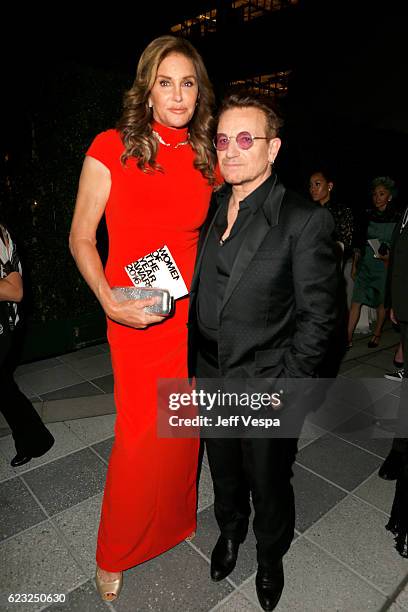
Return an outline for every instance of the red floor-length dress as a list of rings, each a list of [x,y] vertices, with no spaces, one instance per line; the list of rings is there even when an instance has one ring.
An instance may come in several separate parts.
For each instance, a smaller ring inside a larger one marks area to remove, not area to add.
[[[114,572],[124,570],[149,559],[176,545],[196,529],[196,479],[198,439],[158,439],[156,433],[156,378],[187,378],[187,326],[188,297],[177,301],[175,315],[162,323],[139,331],[108,320],[108,338],[111,350],[114,379],[114,395],[117,412],[114,444],[109,464],[97,544],[97,563],[103,569]],[[149,174],[143,173],[132,158],[124,168],[120,159],[124,148],[118,132],[111,129],[98,135],[86,154],[102,162],[111,172],[111,189],[106,208],[106,216],[109,238],[109,255],[105,273],[111,287],[132,285],[123,266],[166,244],[169,248],[189,289],[193,273],[199,229],[205,219],[211,194],[211,188],[200,172],[193,167],[194,153],[190,145],[174,146],[187,140],[187,129],[176,130],[154,123],[154,128],[168,146],[160,143],[157,160],[164,170]]]

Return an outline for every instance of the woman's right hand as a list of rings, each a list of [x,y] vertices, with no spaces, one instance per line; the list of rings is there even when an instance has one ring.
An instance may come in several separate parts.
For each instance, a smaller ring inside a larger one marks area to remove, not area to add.
[[[154,305],[160,298],[155,297],[147,299],[128,300],[121,302],[116,301],[110,289],[104,291],[101,295],[101,303],[106,315],[111,319],[118,323],[137,329],[144,329],[150,325],[162,322],[166,317],[161,315],[153,314],[146,312],[145,308]]]
[[[351,277],[353,281],[355,281],[357,273],[357,266],[353,265],[352,266],[351,273]]]

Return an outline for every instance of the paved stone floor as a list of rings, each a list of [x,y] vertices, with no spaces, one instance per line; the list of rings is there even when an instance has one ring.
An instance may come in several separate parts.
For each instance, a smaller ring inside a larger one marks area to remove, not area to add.
[[[213,514],[213,493],[208,466],[204,457],[199,489],[198,536],[191,542],[184,542],[160,557],[126,572],[122,595],[114,605],[100,602],[93,583],[95,539],[106,469],[112,442],[114,414],[49,423],[57,442],[47,455],[17,469],[8,466],[14,447],[10,435],[0,437],[0,610],[36,610],[92,612],[107,609],[121,611],[192,611],[247,612],[259,610],[253,581],[256,573],[254,537],[250,535],[241,549],[236,570],[224,581],[215,585],[209,578],[209,557],[218,534]],[[367,338],[357,339],[341,366],[340,380],[356,383],[356,400],[372,431],[372,438],[356,435],[356,414],[345,406],[342,422],[329,433],[321,420],[318,426],[310,420],[306,423],[295,467],[294,485],[297,505],[296,538],[284,561],[286,585],[277,611],[310,612],[408,610],[408,560],[400,557],[394,549],[392,536],[384,529],[393,497],[394,483],[381,481],[375,474],[390,445],[390,434],[373,424],[377,417],[393,418],[398,402],[399,384],[383,379],[384,370],[392,369],[393,352],[398,339],[394,331],[386,330],[379,349],[367,350]],[[103,345],[56,358],[21,366],[17,377],[19,384],[37,402],[112,393],[112,380],[108,348]],[[8,595],[17,593],[48,594],[65,594],[66,603],[8,603]],[[378,378],[378,387],[368,401],[358,395],[358,378]]]

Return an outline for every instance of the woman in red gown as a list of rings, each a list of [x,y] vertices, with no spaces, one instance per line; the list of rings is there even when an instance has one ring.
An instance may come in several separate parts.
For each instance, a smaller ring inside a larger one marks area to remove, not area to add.
[[[84,162],[70,237],[70,247],[80,271],[102,305],[107,317],[115,385],[114,394],[117,412],[114,444],[109,465],[97,545],[97,586],[103,599],[111,601],[118,595],[122,582],[122,572],[171,548],[194,532],[196,524],[196,480],[198,439],[158,439],[156,432],[156,383],[158,378],[186,378],[187,330],[186,326],[188,298],[177,300],[174,317],[165,318],[144,311],[153,300],[115,302],[110,287],[131,285],[124,266],[167,244],[188,288],[192,278],[199,229],[205,219],[214,181],[214,160],[211,143],[213,93],[202,59],[189,41],[165,35],[150,43],[141,56],[134,84],[125,97],[123,114],[116,129],[100,133],[91,144]],[[109,258],[104,272],[95,246],[96,227],[105,212],[109,237]]]

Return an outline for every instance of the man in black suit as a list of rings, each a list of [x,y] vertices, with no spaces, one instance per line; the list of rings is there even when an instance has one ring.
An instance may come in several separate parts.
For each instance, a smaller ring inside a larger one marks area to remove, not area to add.
[[[266,378],[308,378],[313,376],[325,353],[329,336],[335,325],[337,277],[332,235],[334,227],[330,213],[284,188],[271,169],[281,144],[277,136],[280,121],[269,105],[252,97],[230,96],[220,110],[215,144],[221,172],[226,182],[214,196],[216,211],[203,236],[192,286],[189,323],[189,373],[200,379],[220,378],[231,383],[231,379]],[[246,537],[250,511],[250,493],[255,511],[253,526],[257,542],[258,570],[256,580],[258,598],[264,610],[273,610],[280,598],[284,582],[282,560],[293,539],[295,517],[293,492],[290,480],[297,448],[296,439],[225,438],[205,440],[215,491],[215,513],[221,534],[212,553],[211,576],[214,581],[222,580],[234,569],[240,544]]]
[[[399,325],[404,357],[404,380],[402,385],[396,434],[391,451],[380,468],[379,476],[387,480],[396,480],[400,473],[403,460],[403,455],[407,453],[408,394],[407,390],[408,364],[408,302],[407,279],[408,255],[408,206],[393,234],[387,281],[387,301],[391,307],[390,316],[392,321]]]

